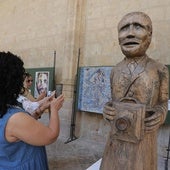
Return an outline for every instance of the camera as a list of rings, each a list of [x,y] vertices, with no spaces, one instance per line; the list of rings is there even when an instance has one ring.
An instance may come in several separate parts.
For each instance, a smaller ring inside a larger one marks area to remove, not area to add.
[[[136,103],[120,102],[113,102],[113,107],[115,108],[116,114],[115,118],[113,121],[111,126],[113,134],[112,135],[113,139],[116,139],[129,142],[136,143],[143,139],[144,133],[144,127],[145,109],[145,105]]]

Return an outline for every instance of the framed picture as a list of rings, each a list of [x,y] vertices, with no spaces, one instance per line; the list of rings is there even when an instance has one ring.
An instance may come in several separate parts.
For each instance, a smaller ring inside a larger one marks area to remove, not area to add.
[[[81,111],[93,112],[98,113],[103,113],[103,107],[106,102],[110,100],[111,96],[110,83],[110,75],[112,67],[108,67],[100,66],[102,67],[95,66],[97,67],[80,67],[78,75],[78,86],[77,109]]]
[[[31,74],[33,79],[33,83],[31,88],[31,92],[34,97],[37,98],[37,97],[41,92],[41,91],[45,90],[48,94],[48,91],[52,91],[55,90],[55,85],[54,72],[54,68],[52,67],[46,67],[44,68],[26,68],[26,71],[30,73]]]
[[[46,93],[47,94],[49,90],[49,75],[50,75],[49,71],[39,71],[35,72],[35,78],[34,91],[34,95],[36,99],[41,93],[45,91]]]

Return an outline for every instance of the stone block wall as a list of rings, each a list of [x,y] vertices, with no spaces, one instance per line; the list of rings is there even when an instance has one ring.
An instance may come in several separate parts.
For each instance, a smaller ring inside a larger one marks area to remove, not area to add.
[[[78,53],[80,48],[80,57],[79,66],[107,66],[114,65],[121,60],[122,60],[123,56],[119,48],[117,32],[117,25],[124,14],[133,11],[141,11],[145,12],[151,17],[153,24],[153,37],[152,42],[148,51],[149,56],[166,64],[170,64],[170,7],[169,0],[156,0],[152,1],[144,0],[121,0],[52,0],[48,1],[44,0],[14,0],[7,0],[3,1],[0,1],[0,18],[1,22],[0,31],[0,51],[10,51],[20,56],[24,61],[26,68],[52,67],[54,63],[54,51],[56,51],[56,70],[55,75],[56,83],[63,84],[63,90],[66,100],[60,117],[65,126],[62,135],[66,137],[69,136],[69,130],[71,121],[72,107],[74,91],[74,86],[78,62]],[[103,121],[102,115],[94,113],[76,112],[76,128],[75,132],[78,137],[84,136],[95,141],[100,139],[104,141],[107,135],[108,128],[107,124]]]

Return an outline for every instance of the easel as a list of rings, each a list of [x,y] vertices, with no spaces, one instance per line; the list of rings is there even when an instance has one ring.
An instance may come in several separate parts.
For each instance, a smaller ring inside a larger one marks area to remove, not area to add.
[[[79,48],[78,56],[77,69],[75,81],[74,86],[74,93],[73,97],[72,112],[71,118],[70,131],[70,136],[66,142],[64,143],[66,144],[72,141],[77,139],[77,137],[75,135],[75,127],[76,113],[76,109],[77,105],[76,100],[77,91],[78,75],[79,62],[80,56],[80,50]]]

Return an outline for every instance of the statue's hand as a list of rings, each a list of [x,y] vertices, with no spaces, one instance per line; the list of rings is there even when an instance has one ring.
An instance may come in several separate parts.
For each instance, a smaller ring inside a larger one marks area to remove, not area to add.
[[[153,109],[151,110],[147,110],[146,113],[147,116],[144,121],[145,125],[145,131],[147,132],[151,132],[158,129],[160,125],[161,123],[162,125],[162,114],[159,110],[155,110]]]
[[[104,106],[103,112],[103,116],[105,120],[109,120],[110,121],[114,120],[114,118],[116,114],[115,107],[114,109],[111,102],[107,102]]]

